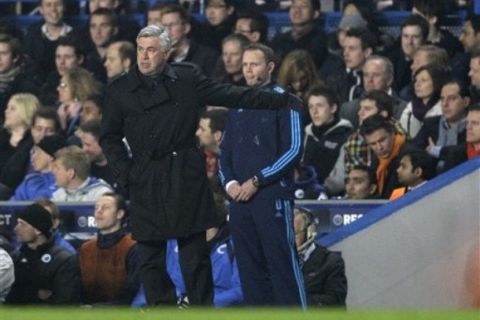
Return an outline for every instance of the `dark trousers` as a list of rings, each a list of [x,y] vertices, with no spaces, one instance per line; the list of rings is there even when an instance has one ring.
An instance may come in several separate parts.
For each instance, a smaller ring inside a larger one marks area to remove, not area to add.
[[[179,258],[181,270],[190,304],[199,305],[212,305],[214,292],[211,267],[211,263],[208,246],[206,245],[205,232],[201,232],[184,238],[178,238]],[[175,287],[167,272],[166,255],[167,241],[159,241],[157,242],[143,242],[139,243],[139,259],[141,276],[145,291],[146,298],[148,305],[169,304],[175,304],[177,299]]]
[[[245,303],[249,305],[279,305],[283,306],[294,305],[306,307],[306,298],[301,270],[298,261],[294,237],[292,201],[268,199],[255,199],[247,203],[230,203],[230,223],[243,293]]]

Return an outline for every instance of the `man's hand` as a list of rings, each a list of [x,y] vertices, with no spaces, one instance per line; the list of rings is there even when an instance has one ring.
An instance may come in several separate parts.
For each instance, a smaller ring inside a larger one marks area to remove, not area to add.
[[[227,192],[228,194],[233,200],[238,201],[238,199],[237,199],[240,193],[241,189],[241,187],[239,183],[238,182],[234,182],[228,187]]]
[[[432,148],[435,147],[435,144],[432,138],[430,136],[428,139],[428,143],[429,143],[427,147],[426,146],[426,151],[429,153],[431,153]]]
[[[241,187],[240,193],[239,193],[237,201],[241,201],[245,202],[249,201],[254,194],[258,191],[258,188],[254,186],[252,178],[244,182]]]

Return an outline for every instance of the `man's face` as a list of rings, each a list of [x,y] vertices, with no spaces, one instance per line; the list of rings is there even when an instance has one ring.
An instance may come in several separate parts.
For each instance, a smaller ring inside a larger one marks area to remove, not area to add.
[[[59,45],[56,50],[55,59],[56,67],[58,72],[60,76],[64,75],[66,71],[79,66],[81,62],[75,53],[75,49],[71,46],[67,46]]]
[[[212,26],[217,26],[222,24],[233,12],[233,8],[227,6],[224,0],[209,0],[205,10],[206,16],[208,23]]]
[[[470,143],[479,144],[480,144],[480,112],[478,111],[472,111],[468,113],[467,117],[466,138],[466,142]]]
[[[234,33],[241,34],[248,38],[250,42],[254,43],[258,41],[257,36],[256,36],[254,31],[251,30],[251,19],[249,18],[240,18],[236,21]]]
[[[463,118],[465,111],[466,106],[468,105],[468,101],[464,100],[464,99],[460,94],[460,89],[458,84],[448,84],[442,87],[441,94],[441,99],[442,113],[445,118],[450,122],[456,122]]]
[[[55,124],[54,120],[50,119],[40,118],[42,117],[36,117],[33,124],[31,129],[31,133],[33,140],[34,144],[38,144],[45,136],[50,136],[54,134],[55,134]]]
[[[480,33],[475,34],[475,30],[474,30],[470,21],[466,21],[463,28],[460,38],[460,40],[462,43],[466,52],[471,52],[476,48],[480,47]]]
[[[423,44],[424,40],[422,34],[421,28],[418,26],[405,26],[401,32],[401,43],[402,49],[406,57],[412,58],[416,50]]]
[[[345,186],[348,199],[352,199],[357,200],[367,199],[371,197],[375,191],[375,185],[371,185],[370,182],[369,177],[367,172],[363,170],[352,169],[349,174],[345,180]]]
[[[4,73],[10,70],[14,65],[14,58],[9,44],[8,43],[0,42],[0,74]]]
[[[97,119],[101,119],[102,114],[100,109],[96,104],[95,102],[91,100],[86,100],[88,101],[85,101],[82,107],[82,111],[80,113],[80,123],[82,124],[90,120]]]
[[[421,50],[418,50],[414,55],[412,63],[410,67],[412,72],[411,71],[412,75],[414,75],[418,69],[428,64],[429,64],[429,60],[428,55],[425,51]]]
[[[137,61],[138,67],[140,71],[143,75],[149,76],[153,76],[159,73],[163,68],[166,62],[167,54],[163,51],[161,47],[160,40],[158,37],[142,37],[137,40]]]
[[[147,25],[158,25],[156,26],[162,25],[161,21],[162,13],[160,10],[149,10],[147,13]]]
[[[363,81],[364,89],[368,92],[374,90],[387,91],[390,87],[391,83],[393,79],[386,79],[386,68],[384,63],[380,60],[371,60],[367,61],[363,67]]]
[[[97,229],[103,234],[107,234],[112,233],[120,229],[121,224],[121,220],[123,216],[123,212],[116,207],[116,203],[114,198],[110,196],[102,196],[96,201],[94,215]]]
[[[179,13],[166,13],[161,16],[161,23],[168,31],[172,40],[173,47],[180,42],[186,37],[189,31],[189,24],[183,23],[180,17]]]
[[[388,158],[392,152],[394,143],[394,134],[389,132],[383,128],[381,128],[365,136],[368,145],[374,153],[378,158]]]
[[[475,58],[471,59],[470,64],[469,76],[471,80],[471,84],[477,87],[480,87],[480,57]]]
[[[199,124],[198,128],[196,132],[196,135],[198,138],[200,146],[204,147],[205,148],[210,149],[216,145],[216,142],[213,134],[210,127],[210,119],[208,118],[201,118],[199,122]]]
[[[297,249],[307,240],[306,237],[305,223],[304,218],[300,215],[295,215],[294,218],[294,226],[295,238],[295,242]]]
[[[273,62],[267,64],[264,56],[263,52],[259,50],[248,50],[244,52],[243,57],[242,66],[243,64],[243,75],[245,79],[248,86],[253,87],[260,87],[270,82],[272,72],[274,67]]]
[[[64,5],[63,0],[42,0],[40,7],[40,11],[46,23],[53,25],[58,25],[63,23],[64,9]]]
[[[17,223],[14,229],[16,234],[17,240],[22,243],[25,244],[31,243],[36,241],[37,238],[40,233],[39,231],[23,219],[17,218]]]
[[[89,0],[89,12],[92,13],[98,9],[101,8],[115,9],[115,0]]]
[[[305,25],[310,23],[315,19],[318,14],[314,11],[310,0],[294,0],[291,6],[289,11],[289,15],[292,25]]]
[[[85,152],[91,161],[94,163],[104,159],[104,155],[102,149],[98,143],[97,139],[90,133],[81,132],[80,137],[82,144],[82,148]]]
[[[370,54],[370,49],[363,50],[361,44],[361,40],[356,37],[350,37],[348,36],[344,38],[343,56],[346,67],[352,70],[355,70],[359,68],[364,64],[365,60]]]
[[[112,25],[110,19],[105,15],[93,15],[90,20],[90,33],[93,43],[98,47],[104,47],[108,45],[112,40],[114,36],[117,32],[117,28]]]
[[[34,146],[33,149],[32,159],[32,163],[33,167],[36,172],[43,172],[49,169],[50,164],[52,163],[53,159],[50,155],[37,146]]]
[[[115,43],[109,46],[106,52],[106,58],[104,64],[105,68],[107,72],[107,77],[110,79],[127,71],[124,61],[122,61],[119,51],[119,45]]]
[[[241,45],[238,41],[228,41],[222,45],[222,58],[227,74],[232,75],[238,74],[242,72],[242,57],[243,51]]]
[[[379,112],[378,108],[376,104],[376,101],[368,99],[362,99],[360,102],[358,113],[359,124],[361,125],[365,119],[369,117],[378,113]]]
[[[53,172],[55,178],[55,182],[57,186],[63,188],[67,188],[72,179],[73,174],[72,173],[73,169],[66,169],[63,163],[62,159],[56,158],[58,159],[55,159],[52,165],[52,174]]]
[[[405,156],[400,160],[399,166],[397,169],[398,180],[402,185],[407,186],[412,186],[416,183],[419,178],[417,174],[417,170],[413,170],[413,166],[412,165],[410,156]]]
[[[331,106],[328,101],[324,96],[315,96],[311,95],[308,100],[308,105],[309,113],[313,123],[317,127],[328,123],[333,120],[334,116],[337,106],[335,105]]]

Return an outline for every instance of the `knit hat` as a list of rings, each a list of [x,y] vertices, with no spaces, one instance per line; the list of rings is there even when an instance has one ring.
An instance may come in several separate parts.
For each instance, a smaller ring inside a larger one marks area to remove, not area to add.
[[[45,152],[53,157],[58,150],[63,148],[67,146],[67,142],[65,138],[63,136],[57,135],[53,135],[49,136],[46,136],[36,145]]]
[[[362,28],[366,28],[367,26],[367,22],[362,16],[358,15],[343,15],[338,27],[339,30],[344,30]]]
[[[48,239],[50,237],[53,224],[52,223],[52,219],[50,213],[43,207],[37,204],[33,204],[26,207],[21,211],[16,214],[16,217],[21,219],[25,221],[45,235]]]

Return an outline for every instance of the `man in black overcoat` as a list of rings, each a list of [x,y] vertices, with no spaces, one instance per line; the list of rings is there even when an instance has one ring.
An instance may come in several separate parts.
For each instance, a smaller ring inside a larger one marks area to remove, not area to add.
[[[166,271],[165,254],[167,238],[176,238],[178,242],[181,268],[190,304],[211,304],[213,300],[213,290],[210,257],[205,238],[205,230],[214,226],[217,220],[213,198],[206,175],[204,155],[196,146],[195,133],[203,106],[212,105],[243,108],[279,108],[288,106],[300,110],[301,102],[291,95],[270,93],[260,90],[217,83],[205,77],[194,64],[166,64],[172,41],[164,27],[148,26],[141,30],[137,37],[137,65],[126,74],[110,84],[107,90],[100,142],[119,184],[128,189],[131,202],[131,225],[133,236],[139,243],[139,255],[142,279],[149,305],[176,303],[175,288]],[[131,151],[131,159],[122,141],[125,136]]]

